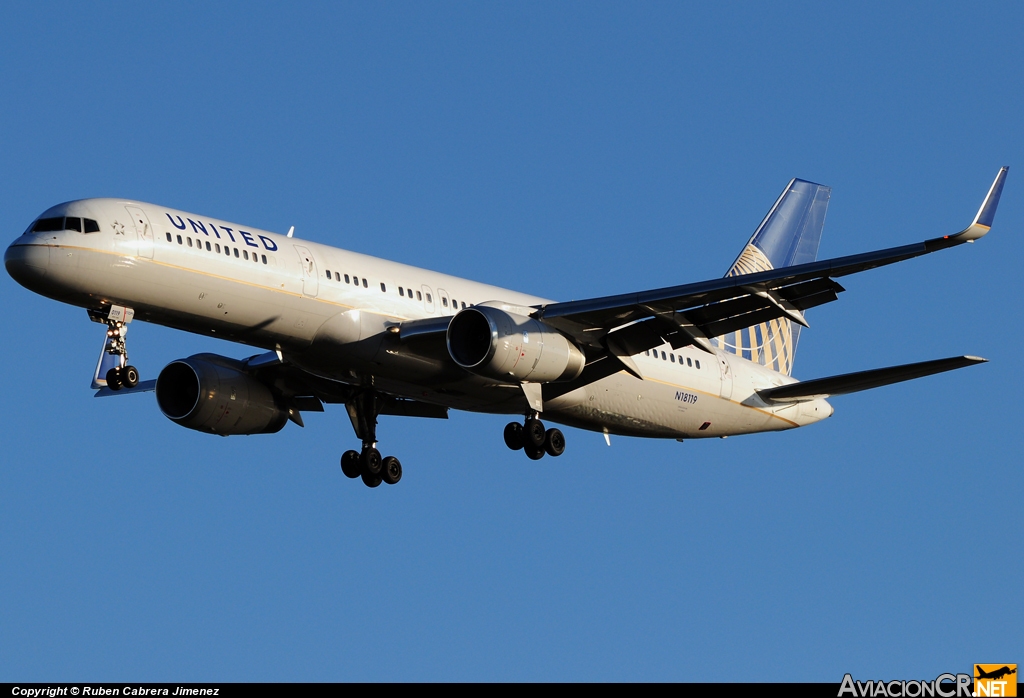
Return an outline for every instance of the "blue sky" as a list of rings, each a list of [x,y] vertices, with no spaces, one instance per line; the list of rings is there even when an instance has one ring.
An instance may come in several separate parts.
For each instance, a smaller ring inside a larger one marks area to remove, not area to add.
[[[336,407],[272,436],[217,438],[179,428],[161,415],[151,395],[95,401],[87,386],[104,331],[81,310],[43,299],[1,274],[4,401],[0,405],[0,680],[262,681],[413,680],[811,680],[929,678],[979,662],[1022,662],[1022,388],[1020,272],[1024,154],[1024,8],[1020,4],[346,3],[276,4],[8,4],[0,30],[0,226],[10,241],[49,205],[74,198],[113,196],[150,201],[297,236],[558,299],[584,298],[721,276],[791,176],[829,184],[834,189],[819,257],[850,254],[956,232],[970,221],[1000,165],[1012,166],[992,234],[979,243],[848,278],[840,302],[810,311],[794,369],[801,379],[967,353],[991,359],[982,366],[833,400],[835,417],[796,432],[688,443],[612,438],[566,428],[567,454],[535,463],[503,447],[501,417],[456,413],[446,422],[382,417],[378,437],[406,468],[401,485],[371,490],[342,476],[337,457],[357,443],[344,411]],[[247,348],[136,322],[128,339],[133,361],[148,378],[169,361],[203,350],[248,357]]]

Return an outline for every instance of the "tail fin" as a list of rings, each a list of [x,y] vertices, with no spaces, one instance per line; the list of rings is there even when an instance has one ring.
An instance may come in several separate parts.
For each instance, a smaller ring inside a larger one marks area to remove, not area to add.
[[[727,277],[753,273],[815,261],[831,191],[830,187],[794,178],[783,191],[727,273]],[[788,375],[791,374],[800,327],[787,318],[781,318],[716,337],[713,342],[724,350]]]

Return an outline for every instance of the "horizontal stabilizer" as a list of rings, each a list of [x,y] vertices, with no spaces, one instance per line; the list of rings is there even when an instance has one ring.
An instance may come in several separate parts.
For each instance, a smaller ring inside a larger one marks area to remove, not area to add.
[[[105,397],[139,393],[146,392],[150,392],[155,390],[156,380],[140,381],[135,387],[123,387],[116,391],[112,390],[108,387],[104,387],[100,389],[95,393],[94,397]]]
[[[971,356],[962,356],[852,373],[796,383],[758,391],[759,396],[767,402],[776,403],[797,402],[862,391],[960,368],[988,361],[982,358]]]

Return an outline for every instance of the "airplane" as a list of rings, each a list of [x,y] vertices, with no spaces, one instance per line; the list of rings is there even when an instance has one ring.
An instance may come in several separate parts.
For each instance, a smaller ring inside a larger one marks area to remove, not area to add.
[[[5,269],[19,284],[41,295],[86,309],[90,319],[107,327],[92,383],[98,397],[153,391],[162,414],[183,427],[221,436],[276,433],[289,421],[303,427],[303,411],[324,411],[324,404],[344,404],[362,449],[342,454],[341,471],[371,487],[401,480],[401,461],[379,454],[376,427],[380,415],[447,419],[449,409],[523,416],[504,428],[505,445],[535,460],[564,453],[565,435],[540,419],[605,434],[683,440],[785,430],[815,423],[834,414],[828,398],[985,362],[985,358],[962,356],[801,381],[790,375],[806,310],[835,300],[843,289],[837,278],[977,240],[990,230],[1008,170],[1001,167],[970,226],[957,233],[888,249],[818,261],[817,252],[832,189],[806,180],[791,179],[723,278],[620,295],[559,302],[337,248],[285,235],[139,201],[97,198],[62,203],[43,211],[5,251]],[[241,360],[207,353],[173,361],[147,382],[127,359],[126,334],[133,319],[254,346],[263,352]]]
[[[976,671],[976,679],[990,679],[997,680],[1009,675],[1016,673],[1016,668],[1011,669],[1010,667],[1005,665],[998,669],[988,672],[981,669],[979,665],[975,665]]]

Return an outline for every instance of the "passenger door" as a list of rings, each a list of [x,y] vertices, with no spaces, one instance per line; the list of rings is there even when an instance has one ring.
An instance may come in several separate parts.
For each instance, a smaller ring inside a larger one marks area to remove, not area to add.
[[[294,245],[295,249],[298,254],[303,277],[303,294],[309,297],[316,297],[318,292],[318,281],[319,277],[313,254],[304,246]]]
[[[438,301],[440,304],[440,310],[442,315],[447,316],[451,314],[449,300],[447,292],[441,288],[437,289]]]
[[[422,285],[423,301],[426,312],[433,314],[435,311],[435,307],[433,293],[430,287],[426,285]]]
[[[126,209],[131,217],[137,234],[138,242],[138,255],[141,257],[152,259],[154,246],[154,233],[147,216],[142,209],[134,206],[126,206]]]

